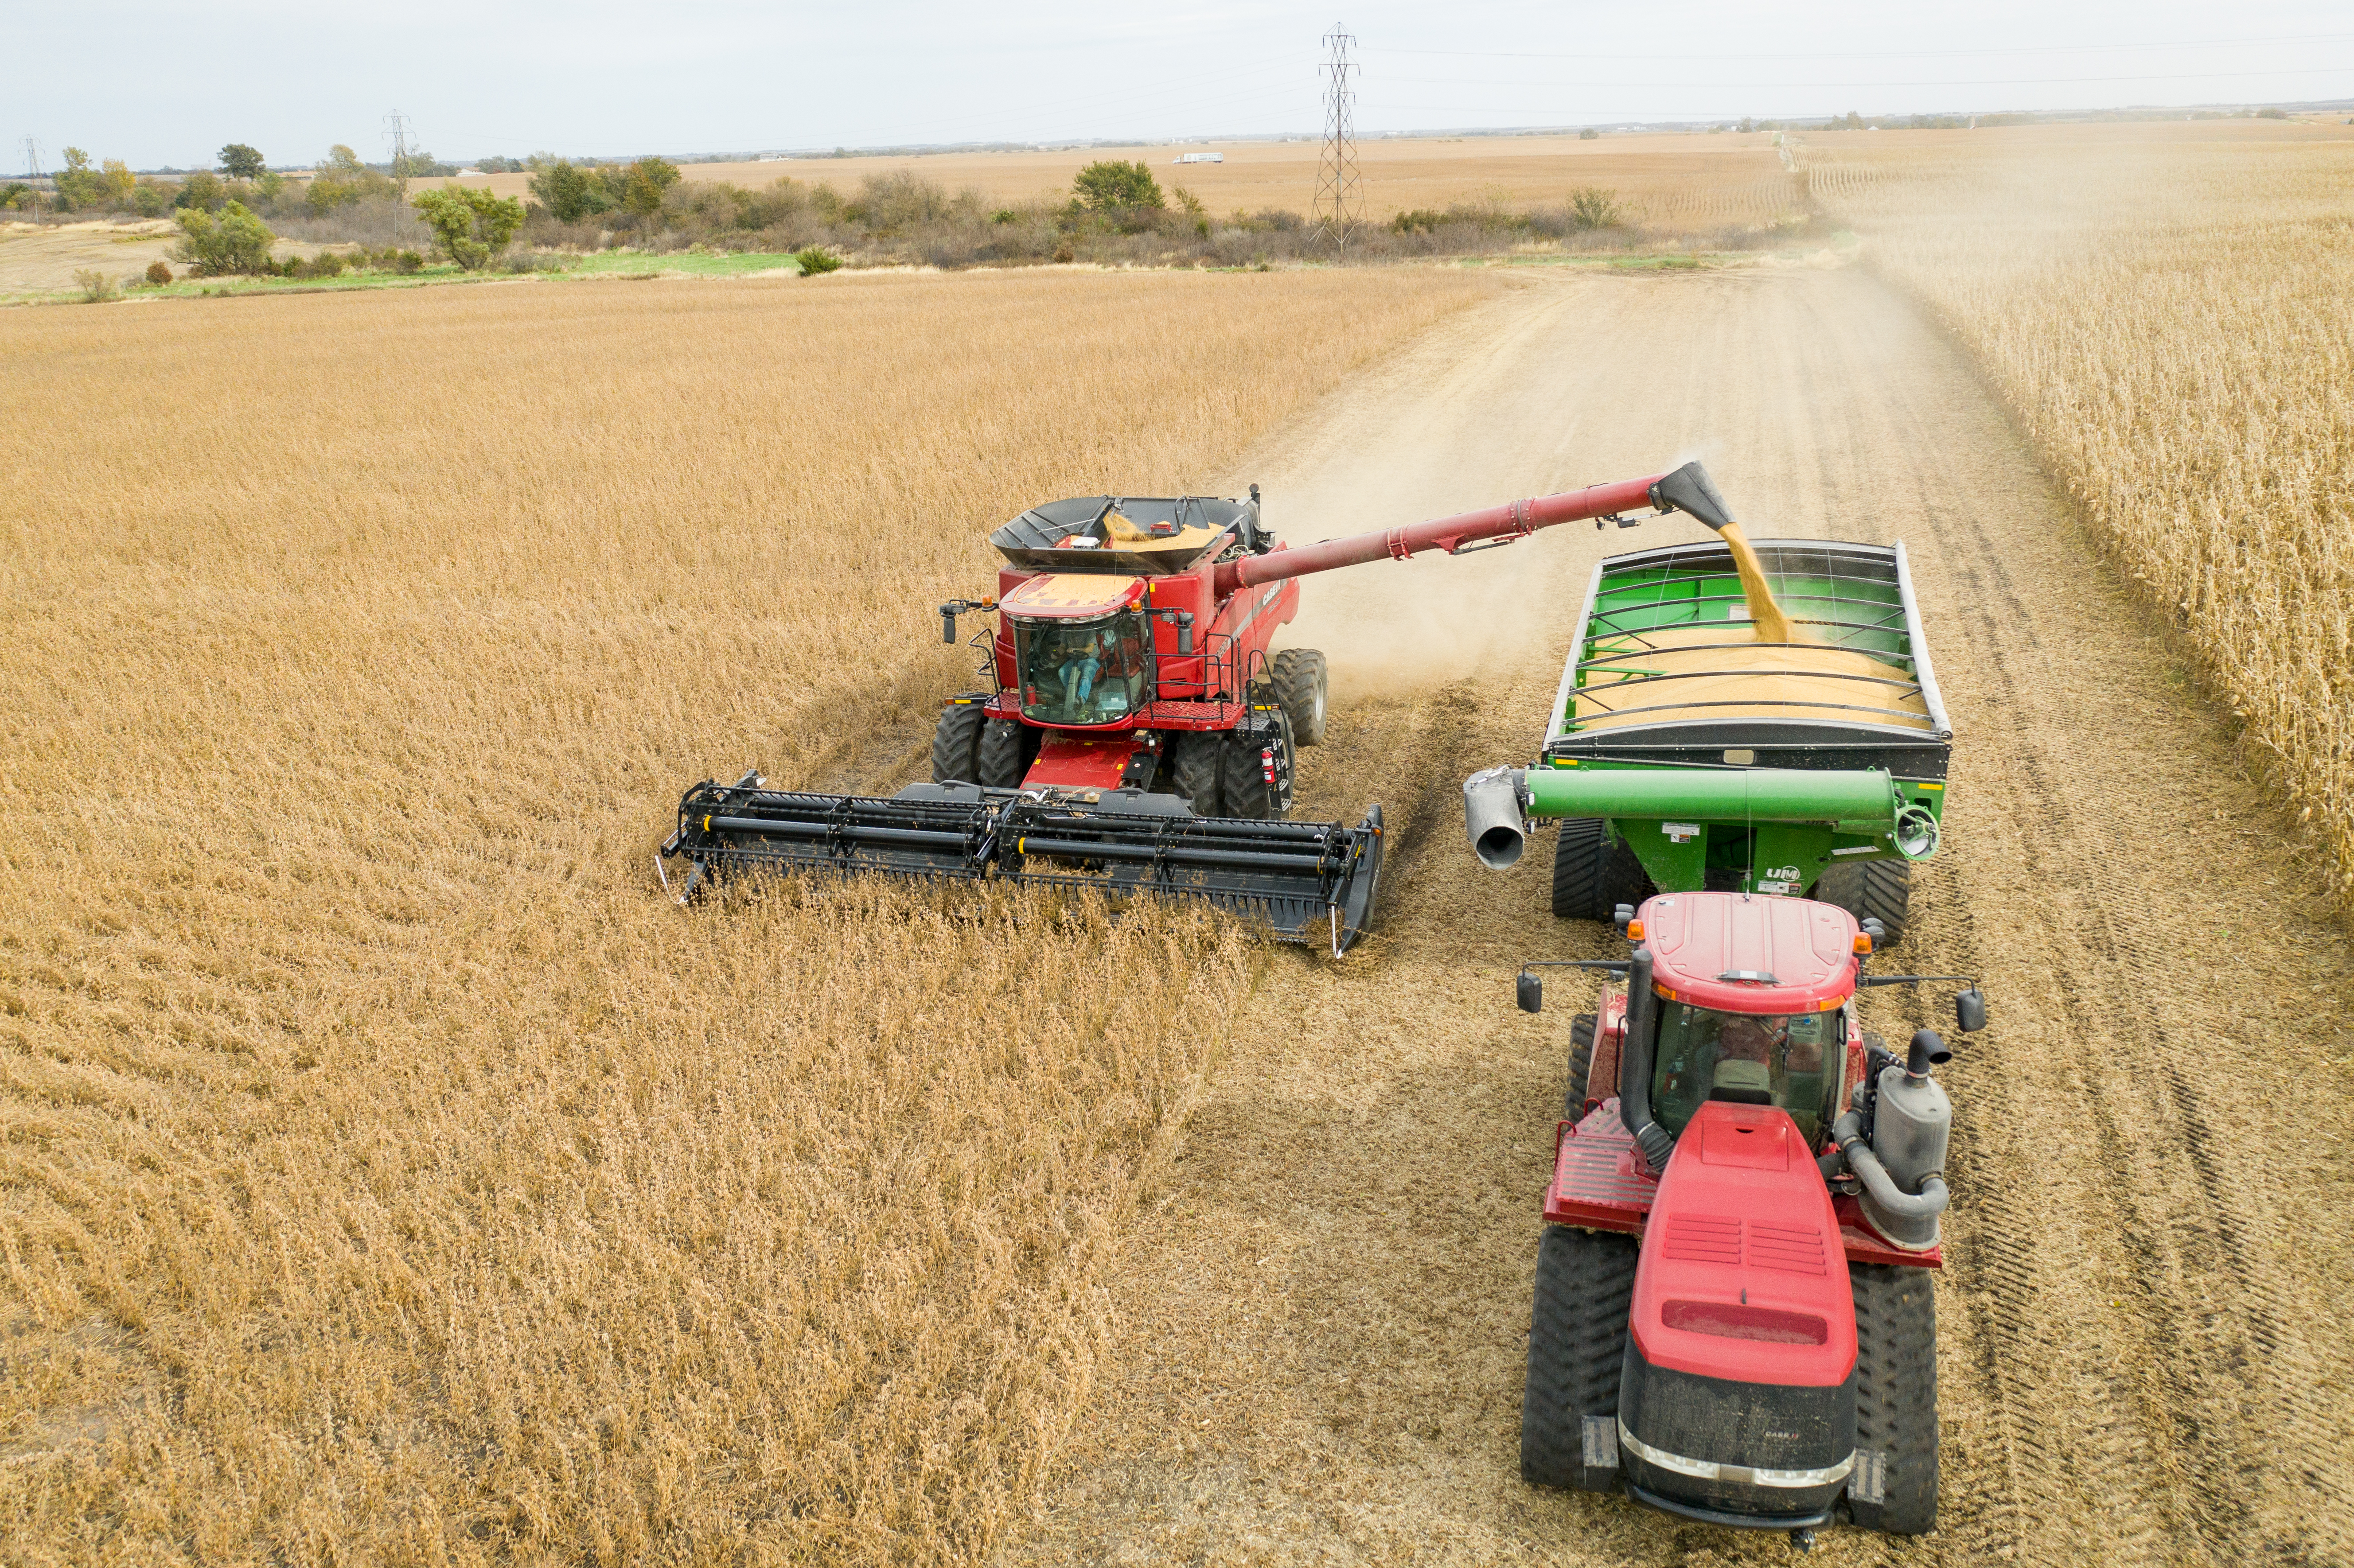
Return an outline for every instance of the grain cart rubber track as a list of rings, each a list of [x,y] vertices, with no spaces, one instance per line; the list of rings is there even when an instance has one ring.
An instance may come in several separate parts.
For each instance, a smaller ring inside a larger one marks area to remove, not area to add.
[[[1383,858],[1383,821],[1378,805],[1358,825],[1195,817],[1169,799],[1134,791],[1084,802],[1035,799],[1018,791],[917,784],[890,798],[823,795],[769,789],[756,774],[729,786],[708,780],[689,789],[680,803],[678,825],[656,861],[664,887],[684,903],[701,895],[716,882],[757,871],[884,874],[942,882],[988,880],[1090,889],[1116,897],[1140,893],[1197,899],[1269,928],[1283,940],[1329,943],[1337,957],[1362,932],[1373,908]],[[663,860],[684,858],[686,874],[673,888]]]

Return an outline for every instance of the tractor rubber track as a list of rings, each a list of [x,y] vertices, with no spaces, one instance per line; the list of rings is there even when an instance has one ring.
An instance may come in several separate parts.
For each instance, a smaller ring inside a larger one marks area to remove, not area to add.
[[[2129,597],[1986,387],[1921,314],[1861,270],[1529,278],[1368,372],[1246,464],[1287,537],[1311,539],[1701,457],[1758,529],[1907,543],[1957,745],[1944,851],[1913,877],[1903,967],[1981,975],[1994,1026],[1956,1042],[1946,1268],[1935,1278],[1941,1440],[1938,1529],[1913,1542],[1829,1529],[1816,1557],[1834,1563],[2326,1564],[2354,1563],[2354,1339],[2343,1284],[2354,1276],[2354,956],[2293,824],[2243,773],[2227,715],[2199,688],[2172,632]],[[1520,1407],[1539,1217],[1572,1021],[1593,994],[1553,980],[1541,1018],[1513,1011],[1511,977],[1522,959],[1605,956],[1607,934],[1550,916],[1549,840],[1505,876],[1480,871],[1459,839],[1460,779],[1533,749],[1585,579],[1599,555],[1690,536],[1669,521],[1630,535],[1560,530],[1493,555],[1373,567],[1312,584],[1292,641],[1331,657],[1331,733],[1301,758],[1300,813],[1343,816],[1380,799],[1398,830],[1380,922],[1341,963],[1278,953],[1114,1276],[1115,1340],[1031,1525],[998,1548],[1000,1562],[1782,1563],[1787,1545],[1649,1515],[1617,1499],[1534,1490],[1519,1480]],[[1865,1026],[1891,1039],[1951,1021],[1943,995],[1889,989],[1866,1001]]]

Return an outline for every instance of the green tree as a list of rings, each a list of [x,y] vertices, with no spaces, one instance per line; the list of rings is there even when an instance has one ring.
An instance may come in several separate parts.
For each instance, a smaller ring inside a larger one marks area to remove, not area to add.
[[[211,171],[198,170],[190,175],[181,186],[174,201],[174,206],[186,209],[218,212],[230,198],[225,185]]]
[[[501,198],[483,189],[450,185],[419,194],[412,202],[436,235],[436,249],[466,270],[479,270],[508,244],[525,217],[523,203],[514,198]]]
[[[1571,192],[1570,206],[1572,219],[1577,228],[1592,230],[1616,227],[1623,221],[1623,216],[1617,203],[1614,191],[1602,187],[1586,185]]]
[[[1113,160],[1094,162],[1083,168],[1074,179],[1073,189],[1078,203],[1089,211],[1103,213],[1129,212],[1143,209],[1158,210],[1165,207],[1165,200],[1148,164],[1142,161],[1126,162]]]
[[[231,143],[222,146],[217,156],[222,171],[231,178],[249,180],[258,179],[265,170],[265,157],[250,144]]]
[[[394,187],[390,178],[363,164],[350,146],[336,144],[317,167],[304,197],[313,211],[323,215],[336,207],[355,203],[367,197],[393,195]]]
[[[93,166],[90,154],[77,146],[64,149],[65,167],[58,172],[54,181],[60,206],[71,209],[96,204],[103,198],[107,189],[104,175]]]
[[[128,200],[138,183],[123,160],[107,159],[101,164],[101,176],[107,197],[113,202],[119,204]]]
[[[188,207],[177,216],[184,235],[177,255],[201,275],[265,272],[270,265],[270,254],[275,237],[258,217],[236,201],[228,201],[217,217],[200,207]]]
[[[621,204],[629,210],[641,216],[649,216],[660,210],[664,191],[682,177],[676,166],[661,158],[650,157],[639,160],[630,166],[622,183]]]
[[[557,221],[568,224],[608,211],[615,205],[602,180],[565,160],[540,155],[531,160],[537,170],[527,182],[528,189]]]

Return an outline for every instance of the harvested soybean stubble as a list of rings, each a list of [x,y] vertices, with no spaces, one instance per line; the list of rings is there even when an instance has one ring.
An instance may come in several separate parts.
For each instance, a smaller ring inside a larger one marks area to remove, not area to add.
[[[1166,910],[1112,924],[1087,906],[784,885],[690,915],[659,896],[649,857],[685,783],[756,762],[787,781],[848,766],[967,678],[969,654],[938,646],[932,604],[990,585],[984,529],[1043,495],[1200,485],[1250,439],[1387,344],[1494,286],[1476,276],[1403,271],[1373,275],[888,278],[432,291],[0,316],[1,406],[40,464],[0,493],[5,727],[0,763],[0,1537],[23,1562],[939,1561],[975,1555],[1022,1499],[1087,1388],[1104,1315],[1098,1273],[1134,1192],[1251,980],[1248,947]]]
[[[1868,232],[1876,263],[1927,302],[1972,350],[2129,575],[2188,633],[2263,766],[2326,841],[2340,898],[2354,903],[2354,135],[2341,127],[2255,121],[1811,137],[1803,151],[1816,196]]]

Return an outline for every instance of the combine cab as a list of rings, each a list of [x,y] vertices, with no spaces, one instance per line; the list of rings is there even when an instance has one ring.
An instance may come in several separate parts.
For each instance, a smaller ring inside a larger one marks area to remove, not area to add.
[[[1426,552],[1493,547],[1564,521],[1617,519],[1626,508],[1703,506],[1713,493],[1696,464],[1668,473],[1288,549],[1263,527],[1258,499],[1086,497],[1037,505],[990,535],[1003,559],[994,598],[941,605],[943,640],[954,643],[960,615],[995,612],[996,629],[975,638],[990,685],[948,703],[932,740],[932,778],[889,799],[774,791],[754,773],[729,786],[709,779],[688,791],[662,858],[685,857],[683,900],[733,870],[801,868],[951,879],[992,877],[1207,899],[1298,941],[1327,938],[1338,954],[1372,916],[1384,832],[1377,805],[1358,824],[1290,822],[1297,749],[1320,741],[1327,726],[1326,661],[1313,650],[1270,650],[1275,633],[1296,614],[1301,576]]]
[[[1860,1029],[1852,1006],[1858,987],[1962,977],[1862,976],[1872,938],[1845,909],[1808,900],[1703,892],[1654,895],[1626,926],[1637,947],[1628,960],[1523,968],[1517,1000],[1525,1012],[1542,1008],[1541,967],[1597,968],[1626,978],[1626,990],[1573,1022],[1568,1096],[1545,1199],[1523,1405],[1522,1477],[1533,1484],[1624,1493],[1638,1502],[1702,1523],[1787,1530],[1803,1545],[1841,1509],[1857,1525],[1907,1535],[1933,1529],[1938,1497],[1934,1312],[1926,1269],[1936,1268],[1950,1106],[1931,1071],[1950,1055],[1935,1033],[1920,1031],[1901,1060]],[[1985,1005],[1974,984],[1956,997],[1960,1028],[1982,1028]]]

